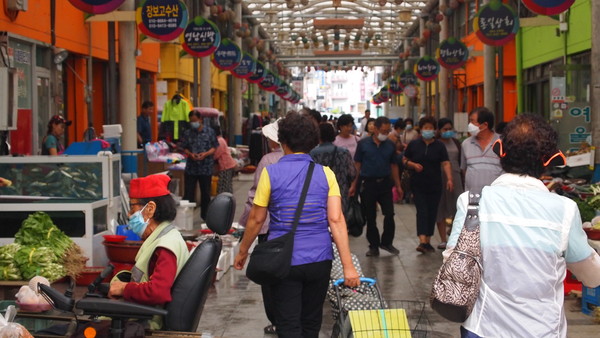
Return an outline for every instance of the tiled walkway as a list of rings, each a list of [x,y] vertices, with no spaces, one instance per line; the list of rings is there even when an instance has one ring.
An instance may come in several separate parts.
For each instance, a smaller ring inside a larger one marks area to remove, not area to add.
[[[413,205],[395,205],[396,235],[394,244],[400,251],[400,256],[393,256],[382,250],[380,257],[373,258],[365,256],[368,246],[365,236],[350,239],[351,251],[358,256],[365,275],[377,278],[384,297],[388,300],[417,300],[427,302],[432,281],[441,263],[441,254],[439,250],[432,254],[423,255],[415,251],[417,240],[415,230],[415,210]],[[210,291],[199,326],[203,336],[224,337],[263,337],[263,327],[268,324],[263,308],[261,295],[259,286],[251,282],[245,277],[244,273],[231,268]],[[568,297],[565,306],[569,323],[569,337],[600,337],[600,325],[592,323],[591,317],[581,314],[577,299]],[[427,306],[425,313],[430,323],[431,337],[459,337],[459,325],[442,319]],[[251,182],[235,181],[234,188],[237,204],[235,221],[237,220],[242,210]],[[330,337],[333,323],[328,302],[326,301],[324,307],[324,318],[320,337]],[[433,243],[435,247],[439,241],[435,237]],[[526,276],[514,277],[517,278],[528,278]],[[499,331],[498,337],[503,337]],[[274,337],[265,334],[264,337]]]

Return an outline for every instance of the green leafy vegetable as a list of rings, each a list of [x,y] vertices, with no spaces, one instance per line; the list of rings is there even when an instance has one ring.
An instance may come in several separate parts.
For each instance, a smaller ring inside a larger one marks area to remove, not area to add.
[[[47,247],[43,247],[23,246],[15,255],[15,262],[18,267],[19,268],[24,279],[28,280],[37,275],[41,275],[51,280],[49,276],[53,276],[55,272],[48,272],[52,269],[56,269],[55,265],[58,265],[62,269],[61,265],[54,264],[57,258],[53,250]],[[60,271],[64,274],[64,271]]]
[[[579,209],[582,222],[590,221],[590,220],[596,216],[595,210],[597,209],[592,206],[586,201],[577,198],[572,199],[577,203]]]

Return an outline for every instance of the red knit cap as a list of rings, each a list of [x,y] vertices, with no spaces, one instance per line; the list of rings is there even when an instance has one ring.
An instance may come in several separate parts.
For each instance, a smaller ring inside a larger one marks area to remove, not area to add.
[[[130,192],[129,194],[130,198],[142,199],[145,198],[157,197],[167,195],[170,193],[167,187],[171,179],[167,175],[161,174],[157,174],[155,175],[150,175],[145,177],[132,179],[130,182]]]

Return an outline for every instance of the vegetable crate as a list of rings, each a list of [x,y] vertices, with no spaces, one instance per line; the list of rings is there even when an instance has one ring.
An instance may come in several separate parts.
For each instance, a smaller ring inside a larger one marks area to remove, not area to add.
[[[600,306],[600,287],[593,288],[589,288],[584,285],[582,287],[582,311],[584,314],[591,315],[596,307]]]

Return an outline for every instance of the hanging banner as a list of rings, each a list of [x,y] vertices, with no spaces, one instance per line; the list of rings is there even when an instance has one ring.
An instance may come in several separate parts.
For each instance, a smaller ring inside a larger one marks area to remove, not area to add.
[[[565,11],[571,7],[575,0],[522,0],[523,3],[528,9],[537,14],[550,16],[559,14]]]
[[[417,78],[412,71],[408,70],[404,70],[400,75],[399,81],[399,85],[403,88],[404,88],[409,85],[413,85],[417,83]]]
[[[91,14],[104,14],[115,10],[119,8],[123,4],[125,0],[68,0],[73,6],[82,11]]]
[[[290,89],[289,85],[287,83],[283,83],[283,80],[279,87],[275,90],[275,94],[285,99],[285,98],[288,94]]]
[[[241,60],[237,67],[231,70],[232,75],[236,77],[245,79],[253,75],[255,68],[256,63],[250,54],[243,51]]]
[[[268,91],[274,91],[278,86],[276,83],[276,78],[272,71],[268,70],[266,70],[264,76],[262,80],[258,82],[258,86],[262,89]]]
[[[216,67],[222,70],[231,70],[236,68],[240,64],[242,57],[242,52],[239,46],[229,39],[225,38],[221,42],[219,46],[213,55],[212,62]]]
[[[499,0],[492,0],[486,5],[482,7],[476,16],[473,22],[473,28],[478,38],[485,44],[493,46],[501,46],[513,40],[519,29],[519,20],[517,15],[510,6],[504,4]]]
[[[180,39],[182,44],[183,49],[191,55],[197,57],[204,57],[213,54],[221,44],[221,36],[216,24],[211,21],[200,16],[198,16],[188,24]]]
[[[255,69],[253,74],[247,78],[248,81],[252,83],[259,83],[264,78],[266,74],[266,70],[263,63],[259,61],[256,61]]]
[[[434,59],[429,56],[425,56],[418,60],[414,67],[414,72],[417,77],[423,81],[431,81],[436,79],[440,69],[439,63]]]
[[[393,78],[388,81],[389,92],[394,95],[398,95],[402,93],[403,90],[399,80],[398,78]]]
[[[468,59],[469,55],[469,51],[466,45],[461,41],[453,37],[448,38],[448,39],[441,42],[436,52],[436,56],[438,61],[440,65],[447,69],[452,70],[457,69],[461,67],[465,64]]]
[[[379,92],[379,94],[381,98],[384,102],[387,102],[390,98],[390,94],[389,90],[387,86],[383,86]]]
[[[176,39],[184,30],[189,20],[187,8],[183,1],[175,0],[144,0],[136,11],[136,22],[140,31],[150,38],[166,42]]]

